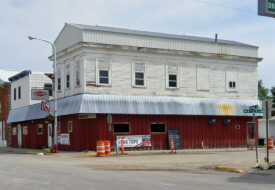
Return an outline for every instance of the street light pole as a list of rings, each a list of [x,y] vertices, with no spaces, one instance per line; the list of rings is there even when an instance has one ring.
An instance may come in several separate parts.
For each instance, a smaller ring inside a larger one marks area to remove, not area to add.
[[[28,38],[31,40],[35,39],[38,40],[44,41],[49,43],[51,44],[54,51],[54,117],[55,115],[54,124],[54,141],[55,153],[57,153],[57,86],[56,69],[56,48],[54,44],[50,41],[44,39],[36,38],[38,37],[29,36]]]

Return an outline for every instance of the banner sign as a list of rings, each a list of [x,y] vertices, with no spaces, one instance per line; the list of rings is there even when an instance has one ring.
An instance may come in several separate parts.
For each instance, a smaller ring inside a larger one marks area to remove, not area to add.
[[[44,100],[48,101],[49,99],[49,92],[48,90],[38,89],[31,89],[31,100]]]
[[[124,147],[144,147],[151,146],[151,135],[127,135],[125,136],[117,136],[118,147],[121,147],[121,141],[123,138],[123,143]]]
[[[57,141],[58,145],[70,145],[70,135],[71,134],[67,133],[60,134],[62,133],[58,134],[57,135]]]

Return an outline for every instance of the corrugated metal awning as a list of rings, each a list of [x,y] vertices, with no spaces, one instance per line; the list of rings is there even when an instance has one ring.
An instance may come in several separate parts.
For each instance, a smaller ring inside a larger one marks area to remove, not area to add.
[[[108,95],[82,94],[61,99],[56,102],[58,107],[57,112],[58,116],[82,113],[91,113],[114,114],[139,114],[146,115],[144,114],[157,115],[200,115],[233,116],[252,116],[252,113],[244,113],[243,110],[253,105],[258,105],[260,108],[260,101],[258,100],[223,99],[198,98],[178,97],[145,96],[121,95]],[[11,110],[8,119],[8,123],[24,121],[45,118],[47,113],[40,110],[41,103],[29,106]],[[54,107],[54,102],[48,102],[53,110]],[[262,116],[262,113],[257,113],[256,116]]]

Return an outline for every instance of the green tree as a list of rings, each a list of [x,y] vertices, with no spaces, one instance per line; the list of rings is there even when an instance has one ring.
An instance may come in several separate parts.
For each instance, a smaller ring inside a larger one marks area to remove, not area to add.
[[[270,90],[269,89],[264,87],[263,84],[262,80],[260,79],[258,82],[258,99],[261,100],[271,99],[272,98],[268,95]],[[275,96],[275,87],[273,87],[274,94]]]
[[[272,106],[273,107],[275,107],[275,86],[273,86],[270,91],[271,92]]]

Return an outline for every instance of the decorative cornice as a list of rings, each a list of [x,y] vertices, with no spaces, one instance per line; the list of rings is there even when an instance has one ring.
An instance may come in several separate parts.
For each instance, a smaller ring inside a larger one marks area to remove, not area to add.
[[[108,49],[122,50],[131,51],[147,52],[154,53],[170,54],[174,55],[193,56],[199,57],[210,58],[222,59],[237,60],[243,61],[258,62],[262,61],[263,58],[253,57],[239,56],[235,55],[223,54],[219,54],[207,53],[190,51],[174,50],[155,48],[148,48],[144,47],[128,46],[118,45],[104,44],[98,43],[84,42],[80,42],[62,51],[57,53],[57,58],[75,50],[82,47]],[[53,55],[49,57],[49,60],[53,61]],[[87,52],[82,53],[86,55]]]

